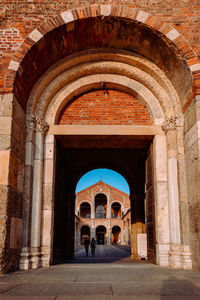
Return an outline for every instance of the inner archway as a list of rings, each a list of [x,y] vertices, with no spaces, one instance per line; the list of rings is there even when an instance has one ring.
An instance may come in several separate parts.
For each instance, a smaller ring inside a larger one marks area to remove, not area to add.
[[[102,245],[104,245],[106,242],[106,230],[105,226],[99,225],[96,229],[96,236],[97,244]]]
[[[112,243],[115,244],[120,244],[121,242],[121,235],[120,237],[121,233],[120,235],[121,231],[121,228],[118,226],[114,226],[112,229]]]
[[[89,226],[85,226],[87,225],[81,227],[81,245],[83,245],[85,240],[88,239],[86,240],[90,240],[90,230]]]

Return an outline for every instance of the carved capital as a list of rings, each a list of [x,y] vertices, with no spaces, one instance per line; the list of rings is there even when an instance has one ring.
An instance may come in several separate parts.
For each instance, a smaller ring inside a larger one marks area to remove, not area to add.
[[[184,123],[184,116],[181,114],[177,114],[176,116],[175,114],[174,120],[175,126],[178,127],[183,127]]]
[[[49,127],[48,123],[44,120],[39,117],[36,117],[36,131],[39,132],[43,133],[44,134],[48,131]]]
[[[176,126],[175,125],[174,118],[172,117],[168,119],[162,124],[162,128],[165,133],[169,132],[171,130],[175,130]]]
[[[36,119],[34,115],[32,114],[28,115],[27,114],[26,123],[27,130],[35,130],[36,123]]]

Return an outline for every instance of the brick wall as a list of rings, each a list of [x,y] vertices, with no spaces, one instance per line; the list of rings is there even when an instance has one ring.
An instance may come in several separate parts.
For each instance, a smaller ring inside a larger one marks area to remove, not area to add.
[[[128,9],[136,7],[145,11],[159,18],[159,20],[150,20],[150,23],[154,22],[161,23],[154,26],[159,28],[163,21],[171,25],[178,30],[189,43],[199,56],[200,54],[200,35],[198,34],[200,26],[200,17],[199,19],[200,7],[199,0],[186,0],[182,1],[174,0],[163,1],[157,0],[115,0],[111,1],[107,0],[70,1],[66,0],[60,1],[42,1],[27,0],[15,1],[13,0],[4,2],[0,9],[0,14],[2,21],[0,25],[0,33],[3,37],[0,42],[1,55],[0,66],[0,93],[12,92],[11,85],[15,72],[11,71],[6,75],[6,71],[15,50],[21,45],[23,40],[37,27],[44,34],[48,31],[47,28],[55,28],[58,24],[62,25],[61,18],[57,16],[62,12],[71,9],[94,4],[114,4],[121,5]],[[30,82],[35,83],[38,78],[46,69],[39,71],[45,64],[45,62],[36,66],[36,62],[38,59],[35,55],[36,49],[30,55],[30,61],[34,64],[28,67],[28,72],[25,77],[30,77]],[[34,45],[29,38],[23,45],[20,54],[15,55],[13,60],[20,61],[26,53],[30,46]],[[50,58],[54,56],[56,51],[60,56],[63,51],[63,47],[59,45],[58,50],[54,51],[49,55],[41,53],[41,56],[46,58],[51,64],[57,61]],[[18,93],[23,93],[22,98],[27,98],[32,86],[29,88],[27,81],[23,90],[20,85]],[[188,52],[183,49],[187,48],[184,41],[179,41],[181,51]],[[48,46],[49,50],[45,49],[46,52],[56,48],[56,42]],[[196,74],[195,79],[195,88],[199,84],[200,78]],[[44,46],[46,41],[42,41],[44,45],[40,45],[32,48],[39,47],[39,52]],[[17,31],[17,34],[13,34],[11,39],[9,36],[13,31]],[[37,78],[31,78],[35,73],[39,74]],[[25,71],[26,67],[24,64],[20,72]],[[56,39],[57,33],[53,33],[53,38]],[[47,20],[57,17],[53,22]],[[29,71],[33,68],[34,72]],[[25,79],[18,78],[20,81]],[[77,42],[76,40],[71,45]],[[6,38],[4,34],[8,35]]]
[[[139,101],[132,96],[118,91],[110,90],[100,90],[98,91],[90,92],[81,96],[69,105],[65,107],[60,117],[59,124],[66,125],[76,125],[74,124],[83,125],[110,125],[108,124],[117,125],[123,124],[126,125],[131,125],[135,124],[140,125],[151,125],[152,123],[147,110]]]

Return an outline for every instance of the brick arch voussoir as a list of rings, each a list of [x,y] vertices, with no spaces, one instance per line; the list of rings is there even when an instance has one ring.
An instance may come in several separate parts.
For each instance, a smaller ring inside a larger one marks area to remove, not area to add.
[[[21,63],[27,53],[44,35],[58,27],[68,23],[75,22],[76,20],[94,17],[103,17],[110,16],[124,18],[136,21],[145,25],[161,34],[175,46],[177,50],[177,54],[181,55],[185,60],[190,71],[191,71],[193,79],[193,89],[199,89],[200,94],[200,83],[198,87],[198,78],[200,75],[200,62],[197,55],[189,44],[181,34],[171,25],[163,21],[159,18],[149,13],[134,7],[130,7],[119,5],[110,4],[110,5],[96,5],[81,7],[65,11],[58,15],[52,18],[47,20],[42,24],[36,28],[26,37],[24,41],[15,53],[10,61],[5,78],[4,85],[4,89],[8,92],[13,92],[16,74],[18,71],[21,72]]]

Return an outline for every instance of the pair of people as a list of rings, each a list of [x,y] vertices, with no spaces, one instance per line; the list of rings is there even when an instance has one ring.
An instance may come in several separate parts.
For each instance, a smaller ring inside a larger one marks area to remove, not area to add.
[[[86,252],[86,256],[88,256],[89,244],[91,248],[92,256],[96,255],[95,254],[96,242],[93,237],[90,243],[90,240],[86,238],[84,242],[85,252]]]

